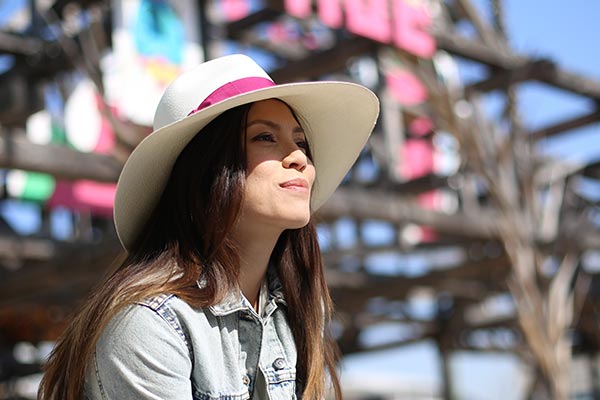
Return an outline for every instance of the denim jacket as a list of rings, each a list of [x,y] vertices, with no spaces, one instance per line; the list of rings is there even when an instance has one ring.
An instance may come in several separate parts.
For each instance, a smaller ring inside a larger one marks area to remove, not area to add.
[[[275,278],[269,282],[269,298],[260,317],[241,293],[231,294],[218,304],[200,309],[193,308],[178,297],[171,295],[161,295],[133,305],[118,314],[111,320],[99,339],[86,381],[86,397],[91,400],[123,399],[190,400],[238,400],[255,399],[286,400],[299,398],[300,388],[296,381],[296,346],[287,318],[285,302],[279,281]]]

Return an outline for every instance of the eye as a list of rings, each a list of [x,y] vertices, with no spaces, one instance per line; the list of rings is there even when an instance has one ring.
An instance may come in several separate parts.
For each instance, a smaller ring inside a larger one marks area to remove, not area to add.
[[[274,135],[269,133],[262,133],[255,136],[254,136],[252,140],[258,142],[274,142],[276,141]]]
[[[309,147],[308,143],[306,139],[303,139],[296,141],[296,145],[306,153],[308,151]]]

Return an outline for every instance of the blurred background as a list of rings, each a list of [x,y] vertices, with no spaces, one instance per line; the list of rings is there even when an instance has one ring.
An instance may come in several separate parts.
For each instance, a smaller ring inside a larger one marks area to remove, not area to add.
[[[600,399],[599,318],[600,274],[600,54],[598,50],[600,1],[439,0],[0,0],[0,341],[0,399],[34,399],[42,363],[73,312],[121,252],[111,220],[115,184],[124,161],[138,142],[152,130],[153,112],[163,89],[175,76],[204,60],[239,51],[255,58],[277,82],[336,79],[358,82],[375,90],[382,103],[381,117],[366,148],[338,191],[316,216],[331,291],[338,312],[331,328],[344,355],[339,367],[347,399]]]

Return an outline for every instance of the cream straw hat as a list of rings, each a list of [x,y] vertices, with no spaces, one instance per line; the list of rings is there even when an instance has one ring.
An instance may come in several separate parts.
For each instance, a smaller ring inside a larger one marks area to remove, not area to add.
[[[168,180],[173,166],[180,153],[195,135],[221,113],[236,106],[276,97],[288,104],[298,116],[303,127],[310,147],[317,177],[312,192],[311,207],[314,212],[328,199],[356,160],[374,127],[379,111],[379,103],[375,94],[365,87],[353,83],[324,81],[295,83],[276,85],[264,70],[249,57],[238,54],[210,60],[181,75],[169,85],[158,104],[154,119],[154,131],[139,144],[128,159],[121,173],[117,186],[114,209],[114,220],[118,236],[124,248],[130,250],[160,198]]]

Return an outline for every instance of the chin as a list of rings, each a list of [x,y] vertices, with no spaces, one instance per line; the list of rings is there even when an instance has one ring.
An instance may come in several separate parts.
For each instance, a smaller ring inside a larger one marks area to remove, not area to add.
[[[309,223],[310,219],[294,224],[292,224],[286,229],[299,229],[304,227]]]
[[[290,219],[288,223],[285,225],[287,225],[287,229],[298,229],[303,227],[307,225],[310,221],[310,214],[306,214],[308,215],[299,216],[296,218]]]

